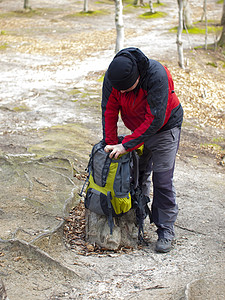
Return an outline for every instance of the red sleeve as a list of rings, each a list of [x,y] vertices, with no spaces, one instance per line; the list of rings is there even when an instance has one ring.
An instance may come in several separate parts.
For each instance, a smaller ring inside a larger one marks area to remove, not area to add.
[[[118,117],[120,109],[118,93],[118,91],[112,88],[112,87],[107,79],[106,75],[103,85],[102,98],[102,121],[103,133],[103,137],[106,143],[111,145],[118,144],[118,132],[117,127]]]

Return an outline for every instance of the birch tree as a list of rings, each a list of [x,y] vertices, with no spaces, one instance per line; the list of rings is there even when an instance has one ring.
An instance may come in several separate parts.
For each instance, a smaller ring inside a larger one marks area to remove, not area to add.
[[[224,0],[223,7],[223,11],[221,20],[221,24],[223,25],[222,33],[218,43],[220,45],[218,46],[225,47],[225,0]]]
[[[178,8],[179,20],[177,34],[177,39],[176,44],[177,42],[178,58],[178,65],[182,68],[184,68],[184,64],[183,47],[182,37],[183,23],[183,0],[177,0],[178,2]]]
[[[203,0],[203,12],[201,18],[201,23],[205,17],[206,9],[206,0]]]
[[[189,4],[189,0],[183,0],[183,21],[184,27],[183,27],[184,29],[193,27],[192,16],[192,14],[191,9]]]
[[[116,34],[117,32],[116,41],[116,50],[115,48],[116,53],[122,49],[123,49],[124,43],[124,30],[123,15],[123,11],[122,0],[115,0],[115,16]]]
[[[143,6],[144,6],[144,0],[134,0],[134,5],[140,6],[138,5]]]
[[[24,9],[28,9],[29,7],[28,8],[29,2],[29,0],[24,0]]]
[[[88,12],[88,0],[84,0],[84,5],[83,12]]]
[[[152,0],[149,0],[149,3],[150,13],[154,14],[155,12],[153,6]]]
[[[225,0],[224,0],[223,7],[223,11],[221,21],[221,25],[224,25],[225,23]]]
[[[207,45],[208,33],[208,26],[207,11],[207,0],[204,0],[203,9],[204,12],[203,13],[205,17],[205,50],[207,49]]]

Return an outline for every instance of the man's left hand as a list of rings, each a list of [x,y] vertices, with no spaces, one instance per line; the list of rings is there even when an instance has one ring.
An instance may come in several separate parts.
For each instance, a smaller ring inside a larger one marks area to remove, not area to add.
[[[113,158],[119,158],[117,157],[121,154],[123,154],[127,152],[123,145],[122,144],[118,144],[116,145],[109,145],[105,146],[104,150],[106,151],[104,152],[110,152],[110,153],[109,157],[111,158],[115,157]]]

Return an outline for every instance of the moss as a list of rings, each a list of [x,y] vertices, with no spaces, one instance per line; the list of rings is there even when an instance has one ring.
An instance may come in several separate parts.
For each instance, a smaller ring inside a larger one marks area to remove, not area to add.
[[[224,0],[219,0],[215,3],[219,4],[223,4]]]
[[[104,78],[105,75],[103,74],[98,80],[98,82],[103,82]]]
[[[50,155],[57,157],[65,157],[69,158],[74,159],[74,157],[81,160],[86,159],[84,160],[88,161],[88,156],[90,152],[91,148],[90,142],[90,134],[88,129],[79,124],[72,124],[60,125],[51,127],[51,128],[39,130],[39,134],[42,136],[42,141],[36,144],[30,146],[28,150],[31,153],[35,153],[37,158],[45,157]],[[90,145],[88,149],[87,145]]]
[[[191,34],[205,34],[205,27],[203,26],[199,26],[197,27],[193,27],[188,29],[188,33]],[[208,33],[216,33],[221,31],[222,29],[222,27],[220,26],[207,26]],[[178,27],[172,27],[174,28],[170,29],[170,32],[177,32]],[[183,29],[182,33],[185,34],[187,33],[185,29]]]
[[[13,111],[17,112],[21,112],[28,111],[30,110],[28,106],[24,104],[22,104],[22,105],[14,107],[13,110]]]
[[[161,3],[160,4],[156,3],[153,3],[153,8],[155,9],[161,6],[165,6],[165,4]],[[150,8],[149,4],[146,5],[141,7],[148,9],[150,9]]]
[[[149,12],[147,12],[143,14],[138,17],[147,19],[152,18],[159,18],[166,17],[167,14],[162,12],[157,12],[153,13]]]
[[[219,137],[217,138],[213,138],[212,140],[214,143],[223,142],[225,141],[225,138],[223,137]]]
[[[83,17],[81,16],[94,16],[105,15],[110,14],[110,12],[104,9],[102,10],[91,11],[85,12],[83,11],[67,15],[66,14],[65,18]]]
[[[0,45],[0,51],[5,50],[6,50],[7,46],[8,48],[8,43],[3,43],[5,44]]]
[[[101,1],[96,1],[95,4],[110,4],[115,5],[114,1],[112,0],[99,0]]]
[[[82,93],[79,89],[75,88],[67,92],[68,95],[77,95]]]
[[[218,63],[214,62],[209,62],[206,64],[214,67],[217,68],[218,67]]]
[[[6,32],[3,30],[1,30],[0,35],[6,35]]]

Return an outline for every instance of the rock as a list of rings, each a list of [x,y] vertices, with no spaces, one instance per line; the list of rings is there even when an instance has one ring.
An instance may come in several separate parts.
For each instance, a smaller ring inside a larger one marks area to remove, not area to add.
[[[113,232],[114,233],[110,234],[110,229],[108,224],[108,220],[106,216],[102,216],[90,211],[90,210],[86,209],[85,221],[86,223],[86,240],[91,244],[96,244],[103,248],[111,250],[117,250],[123,247],[136,247],[138,240],[138,229],[135,223],[136,220],[135,211],[131,210],[127,213],[120,217],[114,218],[114,225]]]

